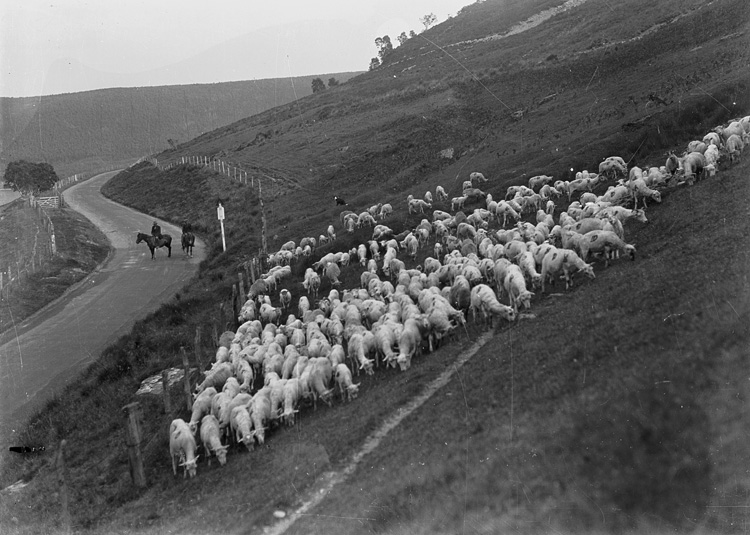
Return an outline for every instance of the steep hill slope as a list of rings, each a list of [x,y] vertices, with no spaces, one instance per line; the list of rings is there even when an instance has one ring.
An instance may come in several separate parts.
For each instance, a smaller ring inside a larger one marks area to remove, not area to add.
[[[106,167],[110,162],[138,158],[170,146],[169,140],[179,143],[237,120],[312,94],[311,82],[316,75],[283,79],[270,79],[210,84],[131,88],[117,88],[30,98],[0,98],[0,163],[21,159],[50,162],[64,173],[66,169],[73,173],[86,171],[92,166]],[[326,81],[332,77],[343,83],[357,73],[336,73],[319,76]]]
[[[236,275],[259,247],[260,213],[256,189],[190,164],[162,171],[144,162],[110,182],[108,196],[174,221],[195,220],[212,247],[198,280],[104,355],[73,388],[31,422],[30,441],[62,436],[74,444],[69,460],[74,527],[117,533],[259,533],[315,496],[325,497],[288,529],[290,533],[621,532],[742,532],[750,486],[747,474],[748,323],[750,300],[746,275],[748,244],[748,159],[693,187],[665,187],[662,204],[648,207],[649,224],[627,223],[626,238],[637,246],[637,259],[595,264],[596,280],[575,279],[574,290],[555,289],[534,295],[530,315],[489,335],[473,321],[439,350],[416,358],[409,372],[381,368],[372,376],[360,376],[360,395],[355,402],[302,408],[296,426],[268,431],[266,445],[251,452],[233,449],[226,467],[200,465],[195,480],[171,476],[165,428],[172,417],[191,417],[178,407],[163,415],[160,399],[143,399],[147,490],[135,491],[130,485],[119,412],[144,377],[181,362],[180,347],[193,349],[196,329],[220,329]],[[406,42],[380,67],[341,86],[237,122],[158,155],[159,164],[190,156],[217,157],[261,176],[271,247],[337,227],[338,240],[293,266],[293,277],[284,281],[295,297],[305,294],[298,279],[305,268],[326,251],[348,250],[371,237],[370,228],[343,233],[332,194],[340,194],[357,212],[377,202],[393,201],[394,215],[388,223],[397,231],[417,225],[422,215],[406,213],[405,195],[419,196],[441,183],[454,195],[472,170],[491,178],[484,188],[500,199],[508,186],[540,172],[568,178],[572,170],[595,169],[603,156],[620,155],[631,165],[661,165],[665,150],[678,150],[720,123],[750,111],[746,3],[738,1],[578,2],[535,27],[528,18],[564,3],[487,1],[466,7],[458,16]],[[29,534],[56,522],[58,507],[47,498],[57,486],[48,456],[4,472],[3,482],[23,475],[32,483],[3,504]],[[367,456],[363,445],[447,370],[455,370],[435,395],[399,422]],[[217,199],[225,203],[228,252],[223,255],[214,210]],[[342,270],[343,287],[359,286],[359,265]],[[215,343],[205,333],[198,348],[205,360],[214,356]],[[460,369],[457,360],[478,340],[484,343]],[[568,204],[558,200],[556,215]]]

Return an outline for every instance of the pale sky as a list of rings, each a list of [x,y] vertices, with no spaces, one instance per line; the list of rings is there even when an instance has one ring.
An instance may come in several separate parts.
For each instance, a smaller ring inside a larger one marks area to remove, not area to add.
[[[0,0],[0,96],[7,97],[47,95],[103,88],[221,82],[368,70],[371,57],[377,56],[374,38],[388,34],[396,46],[396,38],[402,31],[420,33],[424,27],[418,19],[433,12],[441,23],[474,0],[266,0],[262,3],[254,0]]]

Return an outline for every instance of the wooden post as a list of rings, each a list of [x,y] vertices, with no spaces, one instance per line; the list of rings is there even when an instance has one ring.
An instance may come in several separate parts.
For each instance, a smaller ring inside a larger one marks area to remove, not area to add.
[[[61,516],[61,522],[63,533],[71,533],[71,518],[69,508],[69,500],[67,482],[67,472],[64,459],[64,451],[67,442],[63,439],[60,443],[56,463],[57,467],[58,481],[60,486]]]
[[[196,361],[198,364],[199,373],[203,372],[204,368],[202,363],[201,352],[201,327],[196,325],[196,332],[194,342],[194,350]]]
[[[184,389],[185,393],[187,410],[191,412],[193,398],[192,400],[190,381],[190,374],[188,356],[184,348],[181,345],[180,350],[181,352],[184,370]]]
[[[238,295],[238,286],[235,284],[233,284],[232,287],[231,308],[230,306],[231,314],[231,322],[234,330],[236,319],[238,316],[237,302],[239,298]],[[224,328],[227,326],[224,324]]]
[[[169,390],[168,370],[162,370],[162,378],[163,398],[164,408],[165,414],[169,415],[171,412],[171,404]]]
[[[127,419],[127,436],[126,445],[128,449],[131,477],[135,486],[141,488],[146,487],[146,481],[142,455],[140,446],[143,438],[142,436],[141,423],[143,419],[142,409],[139,402],[134,402],[127,405],[122,409]]]
[[[217,325],[214,321],[212,328],[213,328],[213,335],[214,347],[218,349],[218,342],[219,338]],[[223,308],[223,304],[219,306]]]
[[[239,299],[243,301],[239,305],[239,309],[241,309],[241,306],[244,304],[244,299],[246,299],[245,285],[244,278],[244,272],[238,272],[239,286]],[[236,313],[235,316],[239,316]]]

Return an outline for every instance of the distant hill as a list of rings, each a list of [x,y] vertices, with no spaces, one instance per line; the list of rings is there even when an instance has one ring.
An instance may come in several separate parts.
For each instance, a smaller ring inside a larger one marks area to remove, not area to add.
[[[61,174],[84,171],[81,167],[104,166],[112,162],[151,154],[170,147],[169,140],[179,143],[238,120],[312,94],[311,83],[317,76],[327,82],[331,77],[343,83],[358,73],[333,73],[312,76],[192,85],[107,89],[40,97],[14,98],[0,98],[0,169],[15,159],[50,162]]]

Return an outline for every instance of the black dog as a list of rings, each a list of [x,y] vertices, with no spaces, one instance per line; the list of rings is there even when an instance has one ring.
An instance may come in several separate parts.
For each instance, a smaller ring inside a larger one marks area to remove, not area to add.
[[[347,204],[343,199],[338,197],[339,196],[334,196],[334,199],[336,203],[336,205],[347,205]]]

